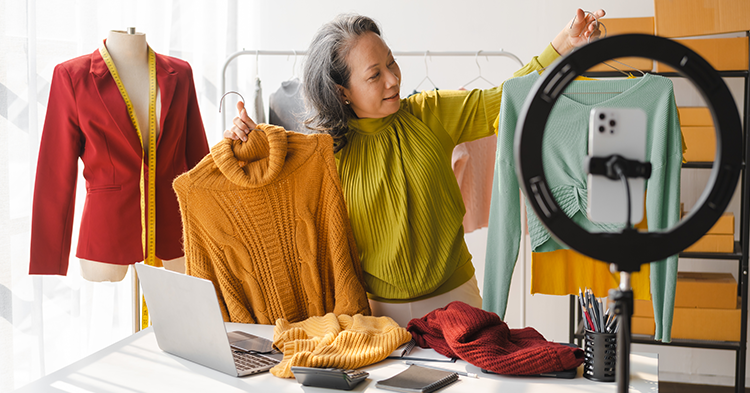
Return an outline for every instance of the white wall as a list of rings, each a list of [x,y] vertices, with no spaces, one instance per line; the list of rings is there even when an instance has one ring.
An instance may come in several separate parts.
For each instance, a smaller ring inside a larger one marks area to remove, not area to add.
[[[370,16],[380,22],[386,41],[393,50],[497,50],[501,48],[513,52],[525,61],[539,53],[564,25],[568,24],[577,6],[591,11],[603,7],[611,17],[646,17],[654,15],[652,0],[615,1],[565,0],[482,1],[424,0],[339,1],[331,0],[308,2],[287,0],[240,3],[239,23],[247,30],[238,40],[238,49],[304,50],[319,26],[341,12],[355,12]],[[660,353],[660,378],[681,382],[733,384],[734,352],[635,345],[634,350]],[[507,322],[513,327],[524,326],[521,315],[525,314],[525,326],[534,326],[548,339],[566,341],[568,336],[568,297],[521,294],[521,279],[524,268],[528,289],[529,265],[528,260],[518,264],[512,286]],[[455,59],[434,58],[428,61],[430,78],[441,88],[455,88],[478,75],[473,58]],[[293,59],[264,57],[259,60],[259,73],[266,97],[293,74]],[[403,72],[402,96],[411,91],[425,76],[424,58],[398,58]],[[508,77],[517,66],[507,58],[480,59],[483,76],[496,83]],[[686,173],[683,177],[683,194],[688,208],[693,204],[705,182],[706,171]],[[479,275],[483,272],[486,229],[466,235]],[[229,88],[250,92],[250,79],[255,76],[255,57],[245,57],[237,61],[239,71],[238,84]],[[724,261],[712,266],[711,262],[683,260],[680,264],[682,270],[722,271],[737,274],[736,264]],[[676,84],[679,104],[700,105],[700,98],[679,80]],[[731,209],[738,216],[739,204],[736,196]],[[731,88],[741,94],[742,84],[735,81]],[[220,134],[220,126],[213,131],[208,124],[209,133]],[[299,60],[295,68],[301,69]]]

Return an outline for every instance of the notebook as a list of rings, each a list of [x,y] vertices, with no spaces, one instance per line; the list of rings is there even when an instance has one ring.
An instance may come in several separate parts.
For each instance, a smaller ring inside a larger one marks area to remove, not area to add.
[[[135,266],[145,298],[158,345],[164,351],[207,367],[235,376],[243,376],[267,371],[280,362],[282,355],[271,353],[272,348],[270,340],[241,332],[227,333],[213,284],[207,280],[138,263]],[[231,341],[235,341],[238,348],[249,348],[250,352],[233,349]]]
[[[377,382],[375,387],[388,390],[410,393],[414,392],[427,393],[433,392],[446,386],[458,380],[458,374],[454,372],[445,371],[422,367],[417,365],[411,365],[408,369],[390,378],[383,380]]]

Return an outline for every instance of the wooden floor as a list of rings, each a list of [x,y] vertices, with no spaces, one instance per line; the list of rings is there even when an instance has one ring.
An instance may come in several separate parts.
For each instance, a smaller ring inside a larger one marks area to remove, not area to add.
[[[734,393],[734,387],[720,386],[704,385],[688,384],[668,382],[659,382],[659,392],[662,393]],[[750,393],[750,388],[746,388],[744,392]]]

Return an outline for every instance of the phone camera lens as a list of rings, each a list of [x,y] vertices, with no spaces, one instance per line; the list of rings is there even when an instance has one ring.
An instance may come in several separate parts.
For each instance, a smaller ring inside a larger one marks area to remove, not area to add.
[[[616,124],[615,120],[610,120],[609,123],[610,126],[614,127]]]
[[[605,127],[603,126],[599,126],[598,130],[601,132],[604,132],[605,131]]]
[[[604,113],[600,113],[599,115],[599,119],[603,120],[604,118],[605,120],[606,115]]]

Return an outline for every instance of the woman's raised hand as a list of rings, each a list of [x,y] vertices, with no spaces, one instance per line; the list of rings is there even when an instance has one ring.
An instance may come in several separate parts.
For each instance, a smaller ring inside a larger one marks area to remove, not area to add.
[[[243,141],[247,141],[247,135],[253,130],[257,128],[257,124],[249,117],[244,107],[244,103],[240,100],[237,104],[237,108],[239,112],[239,115],[233,119],[233,124],[232,128],[224,132],[224,137],[235,140],[241,139]]]
[[[605,11],[600,9],[592,14],[584,12],[580,7],[577,11],[573,21],[565,23],[566,25],[555,38],[551,44],[560,55],[565,55],[573,49],[589,42],[589,40],[598,38],[601,33],[598,23],[595,23],[596,19],[601,18],[605,15]]]

